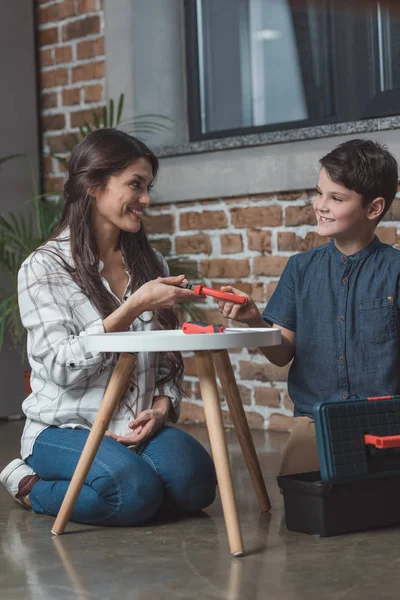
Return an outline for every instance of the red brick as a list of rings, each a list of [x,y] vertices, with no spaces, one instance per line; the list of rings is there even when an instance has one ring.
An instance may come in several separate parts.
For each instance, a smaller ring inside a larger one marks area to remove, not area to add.
[[[220,239],[221,243],[221,250],[222,254],[239,253],[243,251],[243,245],[242,236],[239,234],[223,234]]]
[[[81,111],[72,112],[70,115],[71,119],[71,127],[77,127],[82,126],[86,122],[92,125],[94,120],[93,117],[93,113],[96,113],[100,117],[102,113],[102,108],[92,108],[94,109],[89,109]]]
[[[53,65],[52,50],[50,49],[45,49],[40,51],[39,56],[39,61],[40,67],[44,67]]]
[[[395,198],[388,212],[383,219],[383,221],[400,221],[400,198]]]
[[[252,299],[256,302],[265,302],[266,300],[264,288],[264,284],[261,282],[257,282],[252,284],[251,295]]]
[[[64,25],[62,29],[62,40],[66,41],[78,38],[82,38],[91,35],[98,34],[100,31],[100,20],[99,16],[88,16],[82,19],[72,21]]]
[[[97,84],[95,85],[89,86],[85,86],[84,90],[85,92],[85,103],[96,102],[101,101],[103,98],[103,85],[101,84]]]
[[[55,48],[55,62],[58,63],[68,62],[72,61],[72,46],[60,46]]]
[[[41,105],[42,109],[44,109],[53,108],[57,106],[58,102],[57,97],[57,93],[53,92],[53,93],[46,94],[42,94],[41,97]]]
[[[65,118],[64,114],[53,114],[42,117],[42,128],[44,131],[65,129]]]
[[[280,404],[280,394],[278,389],[274,388],[265,387],[257,386],[255,389],[255,400],[257,405],[267,406],[275,408],[279,408]]]
[[[275,413],[270,416],[268,426],[268,430],[273,431],[290,431],[293,427],[294,421],[293,417],[276,413]]]
[[[396,243],[397,233],[397,228],[395,227],[378,227],[376,231],[376,233],[381,242],[391,245],[393,245]]]
[[[292,411],[294,410],[294,405],[292,400],[291,399],[287,390],[284,391],[283,399],[283,403],[285,408]]]
[[[286,224],[288,226],[296,226],[304,224],[312,225],[316,224],[316,220],[315,215],[312,204],[308,204],[304,206],[291,206],[287,207],[285,212]]]
[[[58,19],[64,19],[76,15],[75,11],[74,0],[64,0],[56,6],[58,6]]]
[[[41,89],[65,85],[68,81],[68,72],[66,68],[59,68],[46,71],[41,73]]]
[[[169,214],[164,215],[152,215],[145,219],[145,224],[146,228],[149,233],[166,233],[170,234],[174,233],[175,229],[175,225],[174,216]]]
[[[85,59],[100,55],[104,55],[104,37],[94,40],[90,40],[81,42],[77,44],[77,59]]]
[[[191,423],[204,424],[206,421],[205,417],[204,408],[196,404],[189,402],[183,401],[181,405],[179,423]]]
[[[242,385],[238,385],[238,389],[241,400],[244,405],[250,405],[251,403],[251,388]]]
[[[92,12],[96,12],[97,10],[97,0],[79,0],[78,5],[78,10],[79,14],[84,13]]]
[[[184,369],[185,375],[190,376],[197,376],[197,371],[195,361],[195,357],[193,356],[186,356],[183,358],[184,362]]]
[[[98,79],[104,77],[105,71],[105,66],[104,61],[98,61],[77,66],[72,68],[72,83],[94,79]]]
[[[39,8],[39,23],[42,24],[53,22],[57,19],[57,5],[53,4]]]
[[[203,261],[201,265],[201,272],[203,276],[211,278],[230,278],[228,279],[247,277],[249,274],[249,261],[245,259],[236,260],[232,259],[213,259],[209,261]]]
[[[51,28],[43,29],[39,30],[39,46],[45,46],[58,43],[58,29],[57,27],[53,27]]]
[[[248,232],[248,246],[249,250],[256,250],[262,252],[271,252],[271,231],[252,230]]]
[[[280,201],[292,201],[297,200],[303,198],[305,194],[305,193],[304,189],[300,191],[286,192],[278,193],[276,198]]]
[[[42,159],[42,167],[43,173],[47,174],[48,175],[53,172],[54,169],[53,160],[51,156],[43,156]]]
[[[72,149],[75,145],[75,142],[71,134],[65,134],[61,135],[52,135],[46,136],[46,140],[49,145],[51,152],[63,153],[67,152],[64,146],[64,142],[68,144]]]
[[[270,363],[258,363],[243,361],[239,363],[240,373],[240,378],[243,380],[254,380],[263,382],[286,381],[289,369],[288,365],[284,367],[279,367]]]
[[[268,201],[272,201],[276,200],[276,194],[274,193],[269,193],[265,194],[259,194],[250,196],[250,200],[253,202]]]
[[[228,225],[227,215],[222,211],[216,211],[190,212],[182,213],[180,217],[180,229],[184,230],[193,229],[209,229],[226,228]]]
[[[201,234],[195,234],[197,235],[185,236],[180,236],[175,238],[175,248],[176,254],[192,254],[202,253],[211,254],[211,241],[209,235]]]
[[[278,250],[281,251],[299,251],[297,252],[306,251],[321,246],[329,241],[328,237],[319,236],[316,232],[307,232],[305,239],[298,236],[293,232],[278,232]]]
[[[80,103],[80,88],[74,88],[70,89],[63,89],[62,92],[62,103],[64,106],[79,105]]]
[[[151,242],[151,246],[157,249],[163,256],[168,255],[171,253],[171,241],[167,238],[163,238],[159,239],[152,239]]]
[[[261,256],[253,259],[253,271],[255,275],[277,276],[281,274],[288,261],[288,257],[274,256]]]
[[[230,209],[231,217],[233,226],[243,228],[269,226],[276,226],[282,224],[282,210],[280,206],[274,205],[269,206],[240,208],[234,208]]]
[[[61,193],[63,186],[64,182],[64,178],[60,177],[51,177],[48,176],[44,177],[44,189],[45,193],[53,194],[54,193]]]

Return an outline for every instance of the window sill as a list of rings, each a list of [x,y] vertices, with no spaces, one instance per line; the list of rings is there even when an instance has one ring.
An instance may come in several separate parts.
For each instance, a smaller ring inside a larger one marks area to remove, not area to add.
[[[161,158],[191,154],[195,154],[247,147],[316,139],[337,136],[388,130],[400,128],[400,116],[384,117],[341,123],[277,131],[214,139],[191,142],[165,147],[155,148],[156,155]]]

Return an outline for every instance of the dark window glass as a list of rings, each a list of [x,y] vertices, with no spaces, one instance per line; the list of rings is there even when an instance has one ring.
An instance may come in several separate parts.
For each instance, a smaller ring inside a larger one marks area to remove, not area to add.
[[[308,126],[399,113],[400,87],[400,1],[351,0],[186,0],[186,25],[189,109],[191,138],[198,139],[244,133]]]

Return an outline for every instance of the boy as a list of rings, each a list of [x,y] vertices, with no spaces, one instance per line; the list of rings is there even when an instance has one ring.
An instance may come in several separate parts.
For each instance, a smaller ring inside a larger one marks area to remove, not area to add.
[[[400,251],[379,241],[375,234],[376,226],[389,209],[397,192],[398,172],[396,159],[382,146],[370,140],[356,139],[340,145],[320,160],[321,167],[314,204],[318,234],[332,238],[329,243],[290,258],[273,295],[261,316],[251,298],[246,306],[219,301],[219,309],[224,316],[256,327],[278,326],[283,334],[281,346],[259,349],[273,363],[281,367],[292,361],[288,379],[288,391],[294,403],[294,426],[283,453],[280,475],[319,470],[319,464],[313,418],[313,407],[317,401],[400,394]],[[245,295],[229,286],[221,289]]]

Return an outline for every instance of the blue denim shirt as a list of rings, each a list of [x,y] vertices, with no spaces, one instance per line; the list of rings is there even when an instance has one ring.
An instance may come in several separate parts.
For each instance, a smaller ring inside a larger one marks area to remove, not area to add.
[[[263,317],[267,322],[274,323],[296,332],[295,355],[289,371],[288,390],[295,406],[295,415],[313,416],[313,406],[320,401],[372,396],[400,394],[400,251],[379,241],[376,236],[369,246],[350,256],[343,255],[336,247],[333,241],[316,249],[298,254],[290,258],[273,295],[265,309]]]

